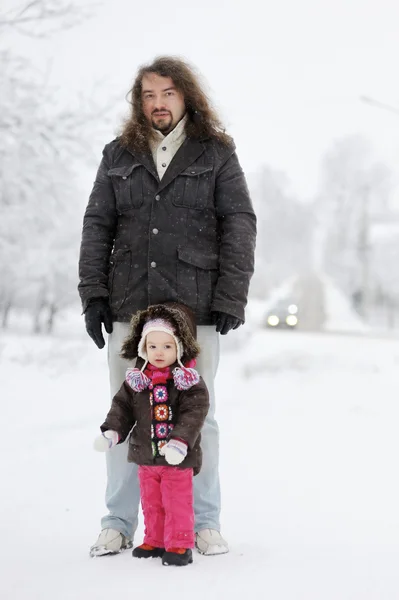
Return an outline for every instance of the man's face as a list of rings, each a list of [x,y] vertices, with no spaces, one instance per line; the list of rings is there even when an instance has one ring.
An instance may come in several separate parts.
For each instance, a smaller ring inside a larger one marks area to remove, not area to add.
[[[169,77],[164,77],[151,73],[143,76],[142,83],[142,103],[144,115],[151,124],[153,128],[159,130],[165,135],[172,131],[185,114],[185,104],[183,94],[177,90],[171,78]]]

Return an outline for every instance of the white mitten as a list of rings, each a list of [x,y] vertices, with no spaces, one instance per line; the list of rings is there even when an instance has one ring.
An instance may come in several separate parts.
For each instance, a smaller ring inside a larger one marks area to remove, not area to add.
[[[119,435],[116,431],[108,430],[101,434],[102,435],[97,436],[94,442],[94,449],[99,452],[104,452],[109,450],[116,445],[119,441]]]
[[[160,451],[160,454],[164,455],[166,461],[171,465],[177,465],[181,463],[185,458],[187,454],[187,445],[185,442],[172,438],[169,442],[162,447]]]

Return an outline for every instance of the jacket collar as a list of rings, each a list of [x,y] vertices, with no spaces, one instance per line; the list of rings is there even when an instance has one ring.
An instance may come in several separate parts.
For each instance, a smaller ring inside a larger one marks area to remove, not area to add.
[[[186,138],[174,156],[160,182],[158,191],[162,190],[167,186],[182,172],[190,166],[204,151],[204,147],[202,143],[192,138]]]
[[[129,151],[155,178],[158,183],[158,191],[162,191],[167,186],[182,172],[190,166],[204,151],[204,145],[199,141],[195,139],[187,137],[176,153],[169,165],[161,181],[159,179],[151,151],[141,152],[130,150]]]
[[[152,155],[150,151],[146,152],[139,151],[128,148],[128,150],[138,162],[142,164],[154,177],[159,184],[159,178],[154,161]]]

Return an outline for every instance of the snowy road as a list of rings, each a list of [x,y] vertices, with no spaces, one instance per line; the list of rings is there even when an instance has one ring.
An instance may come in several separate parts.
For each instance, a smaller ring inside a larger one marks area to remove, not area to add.
[[[0,597],[5,600],[108,600],[119,596],[137,598],[153,594],[197,600],[263,598],[274,600],[397,600],[399,596],[399,524],[398,439],[399,341],[297,332],[266,331],[250,338],[238,352],[223,355],[218,380],[218,417],[221,429],[223,502],[223,532],[231,544],[231,553],[220,557],[202,557],[196,554],[194,564],[182,570],[163,568],[158,561],[134,561],[130,554],[94,559],[88,558],[88,547],[96,537],[103,508],[105,473],[103,458],[92,451],[92,441],[108,407],[106,356],[83,338],[70,340],[4,336],[0,343],[1,417],[1,524]],[[135,540],[141,541],[141,528]]]
[[[299,277],[293,286],[293,297],[297,302],[300,308],[300,318],[298,326],[301,330],[316,331],[321,329],[325,320],[325,296],[323,284],[319,277],[312,275]]]

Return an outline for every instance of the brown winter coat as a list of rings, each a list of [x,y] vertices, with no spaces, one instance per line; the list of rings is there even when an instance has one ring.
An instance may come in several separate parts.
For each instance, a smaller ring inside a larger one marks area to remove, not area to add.
[[[256,220],[245,179],[233,145],[227,146],[213,139],[196,140],[188,137],[177,152],[160,182],[150,150],[145,153],[124,148],[118,139],[105,146],[103,156],[85,214],[83,229],[79,268],[80,280],[79,289],[84,311],[91,299],[98,297],[109,298],[114,320],[127,322],[136,310],[165,301],[179,301],[194,309],[198,325],[211,324],[211,311],[220,311],[236,316],[243,321],[250,279],[253,273],[256,229]]]
[[[148,389],[136,393],[125,381],[113,399],[111,408],[101,428],[103,432],[110,429],[118,432],[123,443],[134,425],[129,441],[128,461],[142,465],[168,465],[163,457],[153,458],[151,440],[152,409],[150,402]],[[178,467],[183,468],[193,468],[196,475],[199,471],[202,463],[202,453],[200,445],[200,432],[209,409],[209,393],[201,377],[199,382],[188,390],[180,391],[174,386],[173,379],[168,380],[167,386],[173,417],[174,428],[166,440],[177,438],[184,440],[188,445],[187,457]],[[196,338],[196,324],[192,310],[182,304],[166,303],[161,305],[155,305],[135,314],[131,321],[131,330],[122,347],[121,356],[129,361],[137,358],[137,350],[144,325],[150,319],[165,319],[172,325],[177,336],[182,343],[184,351],[182,358],[183,364],[196,358],[200,351]],[[135,364],[140,370],[145,362],[140,357]],[[171,374],[178,363],[170,366]]]
[[[128,461],[141,465],[169,465],[163,457],[153,458],[150,433],[152,420],[152,408],[150,404],[148,389],[141,392],[134,392],[125,381],[113,399],[111,408],[101,428],[103,432],[110,429],[118,432],[122,442],[126,439],[131,429],[135,425],[129,440]],[[202,453],[200,445],[200,432],[209,408],[209,399],[207,387],[201,377],[199,383],[188,390],[180,391],[174,386],[173,379],[168,381],[167,387],[174,418],[173,417],[174,429],[166,441],[172,438],[180,438],[188,444],[188,450],[186,458],[178,467],[183,468],[193,468],[196,475],[199,471],[202,463]],[[137,366],[142,366],[142,359],[140,361]],[[171,370],[178,364],[176,363]]]

